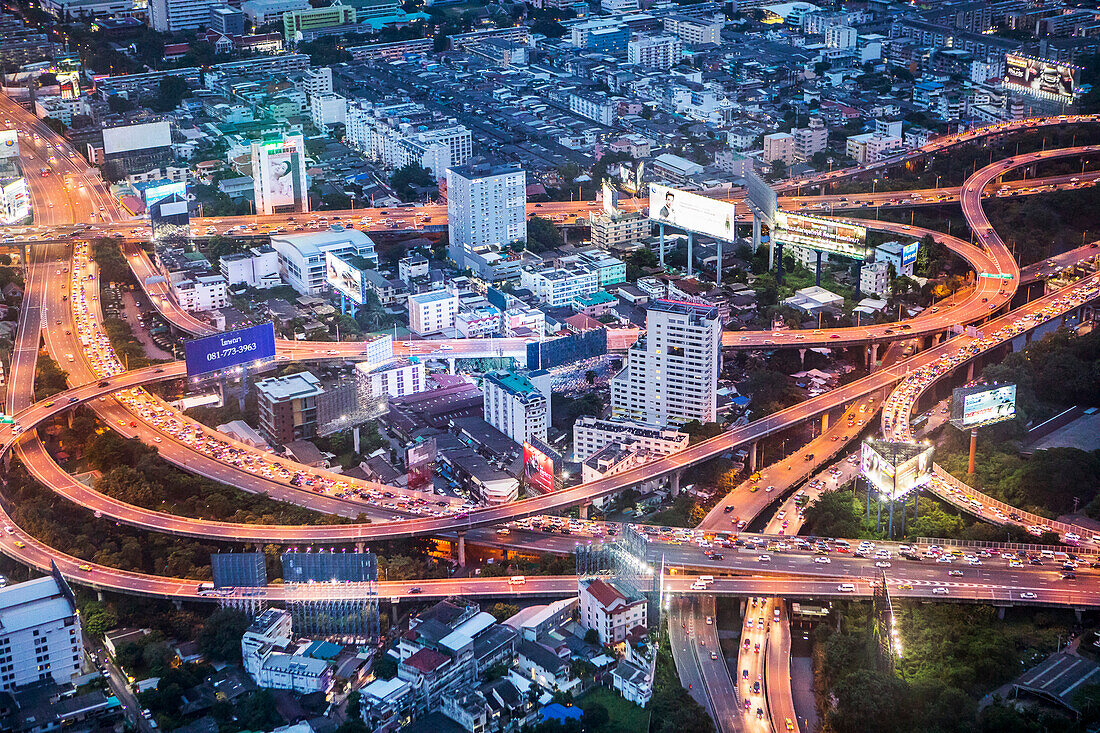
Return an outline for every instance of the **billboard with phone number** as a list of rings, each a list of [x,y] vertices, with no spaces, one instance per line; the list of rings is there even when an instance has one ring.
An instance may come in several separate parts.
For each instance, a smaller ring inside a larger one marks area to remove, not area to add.
[[[529,443],[525,441],[523,445],[524,457],[524,473],[527,487],[542,493],[549,493],[554,491],[555,483],[554,465],[552,459]]]
[[[272,322],[257,325],[184,342],[187,376],[192,377],[259,361],[275,359],[275,336]]]
[[[908,266],[914,264],[917,258],[919,249],[919,242],[913,242],[904,246],[902,256],[902,266]]]

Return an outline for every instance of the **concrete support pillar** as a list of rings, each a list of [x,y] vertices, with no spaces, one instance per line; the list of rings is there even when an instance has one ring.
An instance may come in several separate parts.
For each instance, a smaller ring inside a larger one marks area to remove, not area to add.
[[[974,361],[969,361],[967,368],[967,376],[966,378],[968,382],[974,379],[975,365]]]
[[[99,590],[96,591],[97,596],[97,600],[100,602],[105,602],[105,597],[103,591]]]
[[[466,567],[465,539],[465,531],[459,531],[458,533],[456,546],[458,567]]]
[[[761,230],[762,230],[760,218],[754,213],[753,219],[752,236],[752,252],[755,254],[759,248],[761,241]]]
[[[870,347],[870,359],[869,370],[872,371],[876,368],[878,361],[878,354],[879,344],[873,343]]]
[[[360,452],[361,439],[360,432],[360,426],[356,426],[353,430],[353,447],[356,454]]]
[[[972,476],[975,472],[975,458],[978,434],[977,430],[975,429],[971,431],[969,452],[968,469],[968,475]]]
[[[365,547],[365,542],[361,541],[357,541],[355,546],[357,553],[364,553],[366,548]]]
[[[665,266],[665,226],[663,223],[659,225],[659,264],[663,269]]]
[[[749,473],[755,473],[757,464],[758,442],[754,442],[750,445],[749,454]]]
[[[821,433],[824,434],[828,430],[829,426],[829,415],[827,412],[822,415],[821,420]]]
[[[1083,620],[1083,615],[1085,610],[1084,608],[1076,607],[1074,610],[1076,620],[1078,624],[1081,624]]]
[[[693,233],[689,231],[687,234],[687,275],[690,279],[692,275],[693,269],[693,241],[694,237]]]
[[[1005,606],[1000,606],[997,610],[997,615],[999,620],[1004,620],[1005,616]]]
[[[678,497],[680,490],[681,471],[677,471],[672,474],[670,478],[670,487],[672,497]]]
[[[748,598],[741,598],[739,602],[740,615],[743,619],[747,611],[748,607]]]
[[[446,361],[448,361],[448,373],[452,375],[455,374],[456,362],[456,358],[450,358]]]
[[[821,284],[821,278],[822,262],[823,252],[820,250],[816,250],[816,284],[819,288]]]
[[[584,503],[579,505],[578,509],[579,513],[579,518],[586,520],[588,519],[588,512],[590,505],[589,503]]]
[[[174,607],[177,611],[182,610],[182,600],[178,599],[174,599],[172,603]]]
[[[1029,330],[1025,332],[1025,344],[1030,344],[1032,339],[1032,331]]]

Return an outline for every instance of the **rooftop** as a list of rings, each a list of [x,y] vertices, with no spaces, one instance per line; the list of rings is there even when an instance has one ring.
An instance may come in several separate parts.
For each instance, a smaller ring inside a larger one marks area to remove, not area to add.
[[[307,371],[281,377],[270,377],[255,383],[256,389],[268,399],[276,402],[317,396],[323,392],[317,377]]]

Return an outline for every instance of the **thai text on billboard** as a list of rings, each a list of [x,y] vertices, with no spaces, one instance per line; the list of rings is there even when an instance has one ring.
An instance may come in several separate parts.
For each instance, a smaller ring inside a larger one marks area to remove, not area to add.
[[[879,440],[866,440],[861,447],[861,476],[871,484],[885,499],[892,500],[900,498],[930,482],[931,477],[933,446],[916,443],[902,443]]]
[[[3,214],[4,222],[9,224],[19,222],[30,214],[30,201],[29,192],[24,178],[20,178],[4,184],[2,188],[4,210]]]
[[[1026,57],[1016,54],[1006,54],[1005,63],[1005,82],[1013,88],[1019,89],[1034,95],[1049,98],[1068,104],[1073,102],[1076,94],[1080,68],[1073,65]]]
[[[1005,384],[1003,385],[981,385],[958,388],[953,391],[951,405],[951,422],[957,428],[963,430],[973,429],[1013,419],[1015,415],[1016,397],[1016,384]]]
[[[524,473],[526,484],[529,488],[542,493],[549,493],[554,491],[555,483],[554,465],[552,459],[544,453],[526,441],[523,443],[524,459]]]
[[[257,325],[188,341],[184,344],[187,373],[189,377],[201,375],[259,361],[275,359],[275,336],[272,322]]]
[[[736,222],[734,204],[656,184],[650,184],[649,195],[649,215],[650,219],[682,229],[728,241],[733,241]]]
[[[775,224],[772,233],[776,240],[784,245],[795,245],[857,259],[866,259],[868,252],[866,227],[853,223],[780,211],[776,213]]]
[[[326,281],[335,289],[359,305],[364,305],[363,279],[361,271],[352,264],[344,260],[330,250],[326,255]]]
[[[913,242],[903,246],[902,259],[902,266],[908,266],[914,264],[917,258],[919,249],[919,242]]]

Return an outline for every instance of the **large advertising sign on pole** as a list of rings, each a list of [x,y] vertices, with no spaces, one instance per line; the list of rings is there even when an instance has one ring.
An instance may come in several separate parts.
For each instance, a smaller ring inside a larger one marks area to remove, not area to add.
[[[905,496],[909,493],[929,483],[931,478],[933,448],[931,444],[904,442],[896,442],[874,439],[863,441],[861,448],[861,476],[870,483],[883,498],[891,501]]]
[[[326,281],[336,290],[359,305],[364,305],[364,281],[362,271],[350,263],[342,259],[331,251],[326,253]]]
[[[30,214],[30,198],[25,178],[18,179],[2,184],[3,208],[3,223],[8,224],[19,222]]]
[[[555,483],[555,474],[553,461],[549,456],[524,440],[523,444],[524,458],[524,474],[527,487],[543,493],[549,493],[554,491]]]
[[[918,255],[919,247],[919,242],[913,242],[903,246],[902,259],[902,266],[905,267],[915,263]]]
[[[424,489],[431,484],[433,477],[436,460],[436,441],[434,436],[420,439],[406,448],[406,461],[409,489],[418,490]]]
[[[187,374],[192,377],[260,361],[275,359],[275,336],[272,322],[253,326],[184,342]]]
[[[146,209],[150,208],[154,203],[174,194],[186,199],[187,182],[180,182],[170,182],[145,188],[142,193],[145,201]]]
[[[795,245],[855,259],[866,259],[869,251],[867,244],[867,227],[848,222],[778,211],[775,218],[775,226],[772,231],[774,238],[784,245]]]
[[[18,131],[12,128],[7,130],[0,130],[0,159],[18,157],[19,153]]]
[[[770,226],[774,223],[777,210],[777,194],[767,183],[752,171],[746,171],[745,179],[746,183],[746,196],[750,204],[758,215]]]
[[[1016,394],[1016,384],[1005,384],[1003,385],[980,385],[958,388],[953,391],[951,403],[951,423],[960,430],[971,430],[1009,420],[1015,418]]]
[[[733,241],[736,221],[734,204],[656,184],[651,183],[649,191],[649,215],[650,219],[685,230],[727,241]]]
[[[1006,54],[1005,65],[1005,83],[1011,87],[1030,94],[1066,104],[1073,103],[1077,90],[1080,68],[1069,64],[1031,58],[1012,53]]]

